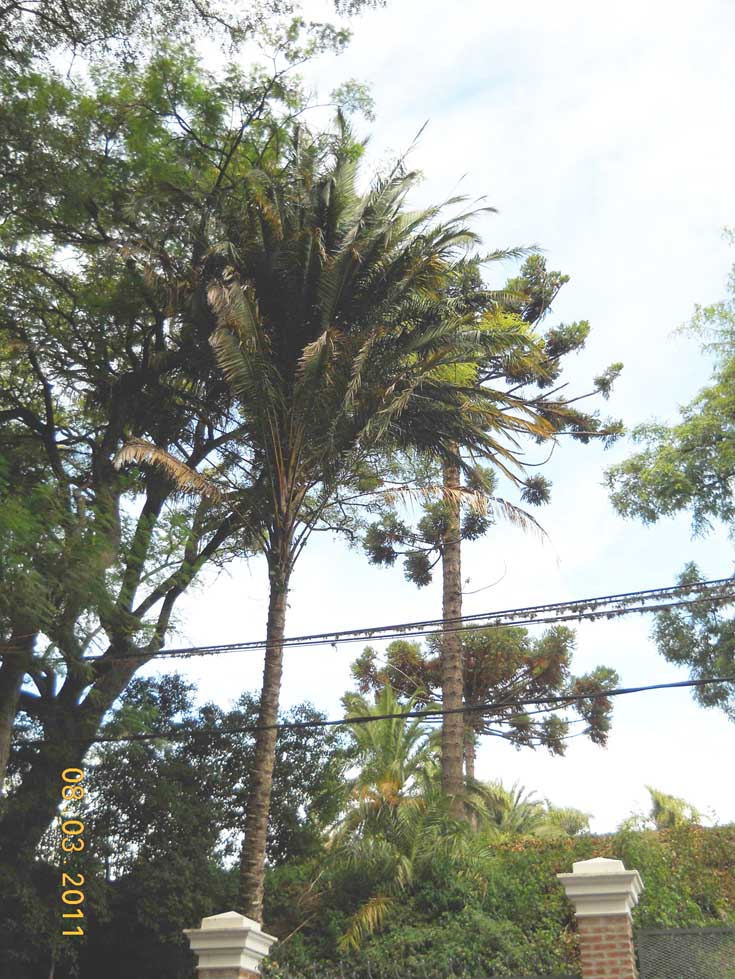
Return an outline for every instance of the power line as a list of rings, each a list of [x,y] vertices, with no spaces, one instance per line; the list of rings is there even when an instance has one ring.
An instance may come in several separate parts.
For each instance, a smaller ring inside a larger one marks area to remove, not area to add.
[[[675,598],[679,594],[693,594],[701,592],[727,591],[724,596],[710,594],[698,601],[735,600],[735,578],[722,578],[686,585],[677,585],[539,605],[466,615],[454,618],[440,618],[304,635],[284,638],[283,646],[331,645],[336,642],[360,642],[371,638],[388,639],[409,635],[433,634],[475,628],[483,628],[494,625],[498,619],[511,622],[521,618],[523,623],[557,621],[556,611],[567,613],[567,618],[576,618],[574,611],[592,607],[587,614],[591,617],[604,617],[615,612],[617,608],[627,611],[632,604],[639,601],[645,604],[655,599]],[[161,650],[154,655],[161,657],[214,654],[224,652],[268,648],[267,640],[252,641],[205,646],[181,647]],[[594,606],[614,606],[608,610],[594,608]],[[653,610],[668,606],[658,605]],[[629,611],[640,611],[635,607]]]
[[[500,709],[551,704],[558,704],[563,707],[579,701],[609,698],[659,690],[703,686],[711,684],[735,683],[735,676],[681,681],[571,695],[556,695],[548,697],[497,703],[487,703],[448,709],[432,708],[392,713],[351,716],[336,719],[307,721],[285,721],[269,725],[249,725],[225,729],[195,730],[185,727],[153,733],[148,732],[119,736],[104,736],[88,739],[71,739],[71,743],[84,743],[93,744],[184,739],[192,737],[211,737],[223,735],[250,734],[266,731],[300,730],[359,725],[384,720],[444,717],[451,714],[488,713]],[[56,743],[43,739],[21,740],[17,747],[38,747]]]
[[[461,631],[472,631],[509,625],[538,625],[587,620],[610,619],[629,614],[660,611],[712,603],[727,604],[735,602],[735,578],[722,578],[685,585],[678,585],[491,612],[477,613],[450,619],[433,619],[288,637],[282,641],[283,648],[300,648],[358,642],[374,639],[383,641],[401,638],[426,637]],[[168,648],[107,657],[105,661],[119,663],[167,658],[188,658],[237,652],[263,651],[274,646],[264,639],[225,644]],[[101,662],[102,656],[83,656],[74,662],[81,663]],[[46,665],[66,664],[66,660],[60,657],[43,661]],[[704,593],[701,597],[676,601],[677,596]],[[5,650],[1,655],[12,655],[16,650]]]
[[[590,612],[579,611],[543,617],[534,615],[527,618],[508,617],[504,619],[491,613],[485,622],[470,622],[465,624],[464,620],[454,620],[460,623],[446,627],[412,631],[409,627],[403,627],[392,633],[384,633],[376,628],[368,635],[363,634],[353,635],[344,633],[334,634],[324,634],[324,638],[312,640],[283,640],[283,648],[302,648],[358,642],[364,642],[368,639],[377,639],[381,641],[403,638],[420,638],[459,632],[469,632],[501,627],[507,624],[518,626],[551,624],[572,621],[611,619],[634,613],[654,612],[705,604],[710,604],[714,601],[729,603],[735,602],[735,591],[727,595],[662,603],[655,605],[644,604],[625,608]],[[230,644],[225,646],[193,647],[165,650],[152,654],[142,654],[119,658],[123,663],[126,659],[185,658],[248,651],[260,651],[273,647],[266,641],[258,641],[251,644]],[[93,662],[98,658],[90,657],[82,661]]]

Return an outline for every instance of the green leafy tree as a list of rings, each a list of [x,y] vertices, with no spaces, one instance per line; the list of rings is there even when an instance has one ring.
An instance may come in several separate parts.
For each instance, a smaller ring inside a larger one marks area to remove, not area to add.
[[[479,736],[503,737],[519,747],[545,747],[554,754],[563,754],[572,721],[542,710],[536,711],[517,706],[521,701],[568,695],[601,694],[617,685],[618,677],[614,670],[601,666],[583,676],[574,676],[569,669],[576,640],[574,632],[563,626],[555,626],[534,639],[524,627],[502,627],[462,632],[461,636],[463,671],[463,702],[470,707],[490,703],[507,705],[488,712],[469,712],[464,719],[464,757],[467,780],[474,781],[476,744]],[[440,635],[429,638],[425,651],[418,642],[395,640],[388,646],[384,664],[372,647],[367,647],[353,665],[352,671],[361,692],[378,691],[388,682],[404,698],[411,698],[424,705],[435,701],[440,692],[442,643]],[[612,703],[607,697],[597,696],[588,700],[570,701],[568,705],[586,726],[579,733],[590,737],[594,743],[605,744],[611,723]]]
[[[122,738],[143,732],[162,735],[161,739],[108,742],[93,749],[86,762],[87,795],[74,808],[74,817],[84,821],[91,857],[82,868],[91,885],[87,938],[80,959],[81,975],[140,976],[168,975],[173,961],[180,961],[183,974],[189,966],[189,952],[181,930],[206,914],[216,913],[234,899],[234,874],[227,871],[239,849],[241,823],[252,767],[254,739],[247,731],[227,733],[254,726],[258,712],[257,699],[245,693],[229,711],[212,704],[194,705],[194,687],[175,674],[159,678],[133,680],[103,726],[102,736]],[[322,852],[323,831],[339,816],[345,801],[345,769],[349,762],[346,735],[335,728],[285,728],[278,739],[268,851],[271,866],[306,859]],[[46,961],[57,932],[58,921],[32,925],[21,921],[17,889],[11,886],[3,896],[2,913],[17,954],[13,975],[22,975],[24,948],[28,962]],[[39,862],[56,868],[60,848],[56,824],[39,846]],[[286,712],[283,721],[311,723],[325,718],[306,703]],[[53,904],[57,876],[49,892],[37,884],[39,903]],[[135,931],[137,942],[130,943],[130,929]],[[175,729],[175,739],[165,736]]]
[[[178,470],[119,472],[113,464],[121,445],[132,436],[176,452],[189,469],[215,467],[226,477],[232,463],[220,454],[230,435],[230,393],[207,342],[215,326],[201,275],[209,243],[208,215],[216,200],[233,186],[300,101],[297,91],[258,72],[248,77],[234,69],[221,81],[199,70],[195,59],[180,51],[166,51],[138,69],[100,71],[85,89],[38,72],[13,92],[4,107],[24,122],[15,133],[1,190],[7,216],[0,233],[0,477],[3,579],[0,588],[0,761],[7,757],[9,732],[18,711],[38,724],[43,743],[25,754],[26,764],[16,770],[2,814],[2,843],[27,862],[57,805],[57,772],[82,760],[104,715],[139,667],[162,646],[178,599],[204,565],[247,550],[254,542],[240,519],[216,496],[182,498],[174,479]],[[44,141],[29,136],[44,131]]]
[[[227,859],[239,851],[240,828],[252,771],[254,735],[246,730],[255,726],[259,708],[257,698],[244,693],[229,711],[210,703],[194,708],[192,687],[175,674],[157,680],[137,679],[131,683],[102,733],[113,736],[176,729],[178,736],[172,740],[123,742],[99,746],[90,757],[90,783],[95,787],[86,814],[100,842],[98,853],[104,853],[109,878],[120,877],[141,861],[141,847],[146,848],[146,860],[163,859],[171,849],[183,853],[202,833],[193,829],[189,819],[209,822],[202,858],[210,858],[217,852]],[[349,761],[346,737],[337,728],[286,728],[279,733],[274,778],[274,791],[267,853],[271,865],[302,857],[320,849],[323,831],[337,818],[345,799],[344,776]],[[282,720],[309,724],[325,718],[307,704],[290,709]],[[190,785],[192,795],[180,790]]]
[[[626,460],[608,469],[606,476],[612,502],[619,515],[649,524],[681,512],[689,513],[694,535],[708,534],[717,524],[725,524],[731,536],[735,530],[735,498],[733,492],[735,476],[735,266],[728,282],[728,298],[709,307],[697,307],[688,330],[703,339],[705,350],[714,356],[715,365],[712,380],[691,402],[682,408],[680,420],[672,425],[646,424],[634,429],[633,439],[643,447]],[[672,663],[688,667],[693,678],[735,677],[735,625],[725,603],[714,595],[711,601],[704,601],[688,609],[664,611],[655,617],[654,635],[660,652]],[[695,689],[694,696],[701,705],[721,707],[730,717],[735,717],[735,681]],[[695,585],[705,579],[697,567],[690,563],[684,568],[679,583]]]
[[[441,482],[440,500],[429,503],[416,528],[410,528],[392,509],[370,527],[364,539],[365,550],[373,563],[391,565],[402,552],[406,576],[420,587],[430,583],[433,567],[441,561],[444,620],[458,621],[462,613],[461,542],[482,537],[499,515],[527,530],[541,531],[537,522],[521,507],[494,495],[497,469],[521,487],[521,502],[536,505],[549,501],[550,483],[543,475],[529,476],[523,465],[526,439],[530,436],[541,442],[568,435],[584,443],[599,437],[610,445],[622,430],[620,421],[602,421],[598,414],[580,411],[578,402],[597,393],[606,398],[623,365],[615,363],[594,380],[591,392],[571,398],[561,393],[566,385],[557,383],[563,370],[563,358],[584,347],[590,328],[586,321],[548,328],[530,351],[520,352],[499,347],[489,352],[481,365],[465,368],[464,375],[493,392],[499,400],[511,398],[518,409],[532,409],[549,427],[523,431],[509,423],[516,450],[511,454],[492,448],[486,454],[495,469],[474,464],[463,479],[458,460],[444,460],[441,475],[431,469],[420,476],[423,482]],[[527,257],[517,278],[510,279],[502,293],[490,291],[483,285],[478,258],[467,261],[445,295],[449,309],[461,309],[471,316],[538,328],[568,277],[546,269],[545,259],[537,254]],[[455,711],[462,703],[461,636],[455,629],[443,636],[442,681],[442,704],[450,713],[444,717],[442,762],[444,790],[459,802],[462,790],[462,717]],[[516,254],[512,251],[489,256],[496,259]]]
[[[254,35],[266,39],[281,53],[286,52],[294,60],[323,47],[342,47],[349,37],[348,31],[329,24],[306,24],[300,14],[300,5],[289,0],[258,0],[247,3],[228,4],[222,0],[122,0],[113,4],[106,0],[12,0],[0,7],[0,57],[12,63],[26,65],[64,49],[91,60],[113,53],[129,64],[165,37],[192,40],[203,33],[229,46],[238,45]],[[355,14],[364,8],[382,5],[382,0],[335,0],[334,8],[340,14]],[[306,49],[298,47],[293,41],[304,36],[308,39]]]

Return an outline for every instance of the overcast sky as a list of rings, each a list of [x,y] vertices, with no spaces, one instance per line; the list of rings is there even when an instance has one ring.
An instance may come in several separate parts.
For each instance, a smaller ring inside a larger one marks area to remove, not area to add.
[[[735,223],[732,192],[735,137],[732,122],[734,4],[702,0],[697,5],[623,0],[614,6],[571,0],[516,4],[390,0],[388,6],[353,20],[354,40],[344,56],[321,60],[307,80],[323,95],[350,76],[369,83],[376,102],[376,121],[357,128],[371,134],[370,153],[375,161],[405,149],[424,122],[429,124],[411,160],[426,176],[417,199],[436,201],[459,189],[500,209],[477,224],[488,247],[538,243],[545,249],[549,265],[570,275],[550,320],[590,319],[592,338],[569,374],[579,385],[613,361],[622,360],[626,368],[605,411],[623,417],[629,427],[648,419],[672,420],[708,377],[710,367],[692,340],[672,334],[697,304],[720,299],[733,255],[720,236],[724,225]],[[694,558],[711,578],[732,573],[732,548],[723,530],[692,542],[686,517],[646,528],[616,517],[601,484],[603,468],[631,452],[630,442],[606,452],[595,446],[563,445],[545,471],[554,483],[553,502],[539,514],[551,540],[545,544],[502,525],[463,551],[467,590],[479,589],[502,577],[499,585],[465,597],[466,613],[666,585]],[[735,820],[735,782],[716,774],[715,759],[732,755],[735,727],[721,713],[696,707],[687,691],[670,691],[622,698],[616,702],[612,734],[605,750],[575,738],[562,759],[488,739],[479,747],[478,777],[517,781],[556,803],[592,812],[594,830],[610,831],[631,811],[647,808],[646,783],[685,797],[723,822]],[[290,635],[439,616],[442,602],[438,585],[419,591],[404,581],[401,569],[370,568],[361,555],[319,534],[308,547],[294,575],[287,631]],[[226,642],[263,637],[267,612],[262,561],[235,566],[185,599],[171,644]],[[636,617],[579,626],[575,672],[606,663],[618,670],[625,686],[687,678],[660,658],[649,638],[650,618]],[[339,697],[349,685],[349,665],[360,647],[287,651],[283,705],[309,700],[333,717],[340,712]],[[259,688],[263,657],[249,653],[194,661],[184,671],[199,683],[202,695],[227,705],[242,690]],[[330,8],[314,2],[307,9],[316,17]]]

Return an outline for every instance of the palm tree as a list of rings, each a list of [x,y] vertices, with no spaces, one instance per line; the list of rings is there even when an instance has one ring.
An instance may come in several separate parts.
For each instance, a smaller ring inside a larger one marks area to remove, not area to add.
[[[235,452],[245,485],[225,495],[246,526],[249,545],[261,551],[267,561],[270,588],[262,694],[252,782],[246,809],[238,907],[245,915],[261,918],[267,824],[270,799],[288,590],[294,566],[315,527],[351,531],[350,507],[381,486],[381,461],[387,454],[415,451],[465,467],[455,447],[511,458],[496,434],[500,431],[538,432],[545,423],[511,393],[501,400],[450,369],[484,360],[490,349],[525,349],[532,339],[521,323],[501,323],[482,331],[470,315],[448,315],[444,288],[464,250],[478,240],[466,224],[473,211],[441,223],[439,206],[410,213],[404,203],[417,178],[400,163],[388,174],[376,177],[366,194],[356,188],[361,150],[342,123],[336,136],[313,138],[298,130],[277,164],[244,175],[245,191],[235,204],[225,195],[211,223],[219,238],[207,255],[204,272],[216,325],[210,343],[237,400],[233,410],[237,444],[222,445],[230,473]],[[121,458],[161,464],[171,476],[176,466],[151,446],[130,446]]]
[[[252,510],[268,565],[271,585],[260,721],[241,868],[240,907],[251,917],[260,917],[271,774],[273,764],[287,593],[293,567],[313,528],[348,497],[354,498],[374,474],[378,452],[413,449],[463,465],[455,446],[508,458],[512,454],[497,441],[497,431],[538,431],[544,423],[512,394],[503,400],[451,376],[451,368],[486,360],[490,349],[526,349],[529,333],[516,323],[478,332],[474,316],[448,315],[443,288],[463,250],[478,240],[466,225],[467,214],[438,224],[439,206],[408,213],[404,199],[417,178],[400,164],[390,174],[377,178],[365,195],[356,190],[359,149],[344,126],[328,147],[297,133],[286,165],[277,174],[252,174],[245,211],[222,215],[226,252],[212,254],[210,299],[219,324],[211,339],[216,355],[240,402],[246,458],[251,470]]]
[[[589,832],[589,824],[591,815],[573,807],[555,807],[547,798],[545,802],[546,808],[544,825],[539,828],[536,835],[550,837],[556,836],[573,837]]]
[[[515,783],[508,789],[499,780],[484,784],[476,782],[476,791],[481,796],[489,825],[501,833],[528,835],[534,834],[544,823],[546,815],[543,803],[534,798],[534,793]]]
[[[543,801],[535,798],[535,792],[527,790],[516,782],[507,789],[500,780],[486,783],[474,782],[470,789],[470,798],[474,797],[479,831],[485,836],[490,829],[491,836],[502,834],[532,836],[547,838],[575,836],[589,829],[590,815],[572,807],[556,807],[548,799]]]
[[[457,864],[463,874],[480,879],[479,863],[487,853],[486,843],[471,835],[468,824],[455,820],[450,811],[450,800],[442,793],[437,732],[429,729],[421,720],[408,717],[416,702],[401,703],[388,684],[377,695],[374,704],[354,693],[344,697],[350,718],[376,718],[369,723],[354,723],[349,727],[356,746],[357,773],[351,784],[351,803],[328,843],[328,858],[335,877],[347,875],[351,890],[364,891],[367,886],[369,894],[354,912],[340,941],[342,948],[357,948],[365,937],[376,930],[419,874],[441,856]]]
[[[347,694],[343,699],[349,718],[366,718],[366,723],[355,722],[349,726],[356,748],[355,761],[360,769],[351,784],[352,797],[361,804],[347,815],[347,823],[354,826],[357,810],[362,823],[381,823],[383,813],[394,811],[405,799],[413,798],[436,777],[438,754],[435,738],[421,719],[401,716],[410,713],[416,705],[414,698],[401,704],[391,686],[385,685],[372,704],[358,694]],[[384,719],[367,721],[375,717]]]
[[[681,826],[696,824],[701,821],[701,814],[693,805],[682,798],[671,795],[650,786],[645,786],[650,796],[652,805],[649,817],[655,826],[656,830],[677,828]]]

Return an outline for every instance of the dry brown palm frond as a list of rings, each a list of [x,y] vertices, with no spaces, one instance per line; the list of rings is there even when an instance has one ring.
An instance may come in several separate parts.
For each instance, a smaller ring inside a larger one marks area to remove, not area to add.
[[[436,484],[420,487],[407,485],[394,487],[379,493],[390,506],[399,501],[419,501],[422,505],[439,499],[468,506],[470,510],[483,516],[490,515],[508,522],[526,532],[536,533],[541,539],[548,539],[548,534],[542,526],[530,513],[507,500],[465,487],[458,488]]]
[[[141,439],[134,438],[127,441],[118,451],[113,460],[113,465],[119,469],[125,465],[131,463],[153,466],[165,472],[175,485],[178,491],[208,498],[216,502],[222,502],[222,493],[218,486],[207,477],[193,469],[161,448]]]
[[[394,486],[379,493],[388,504],[393,504],[399,501],[419,502],[423,505],[442,498],[450,502],[466,503],[472,509],[484,514],[487,510],[486,496],[480,492],[462,487],[458,488],[445,487],[439,484],[418,487],[406,484],[402,486]]]
[[[536,533],[541,539],[548,540],[548,534],[539,522],[527,511],[502,498],[494,497],[486,497],[487,510],[526,532]]]

